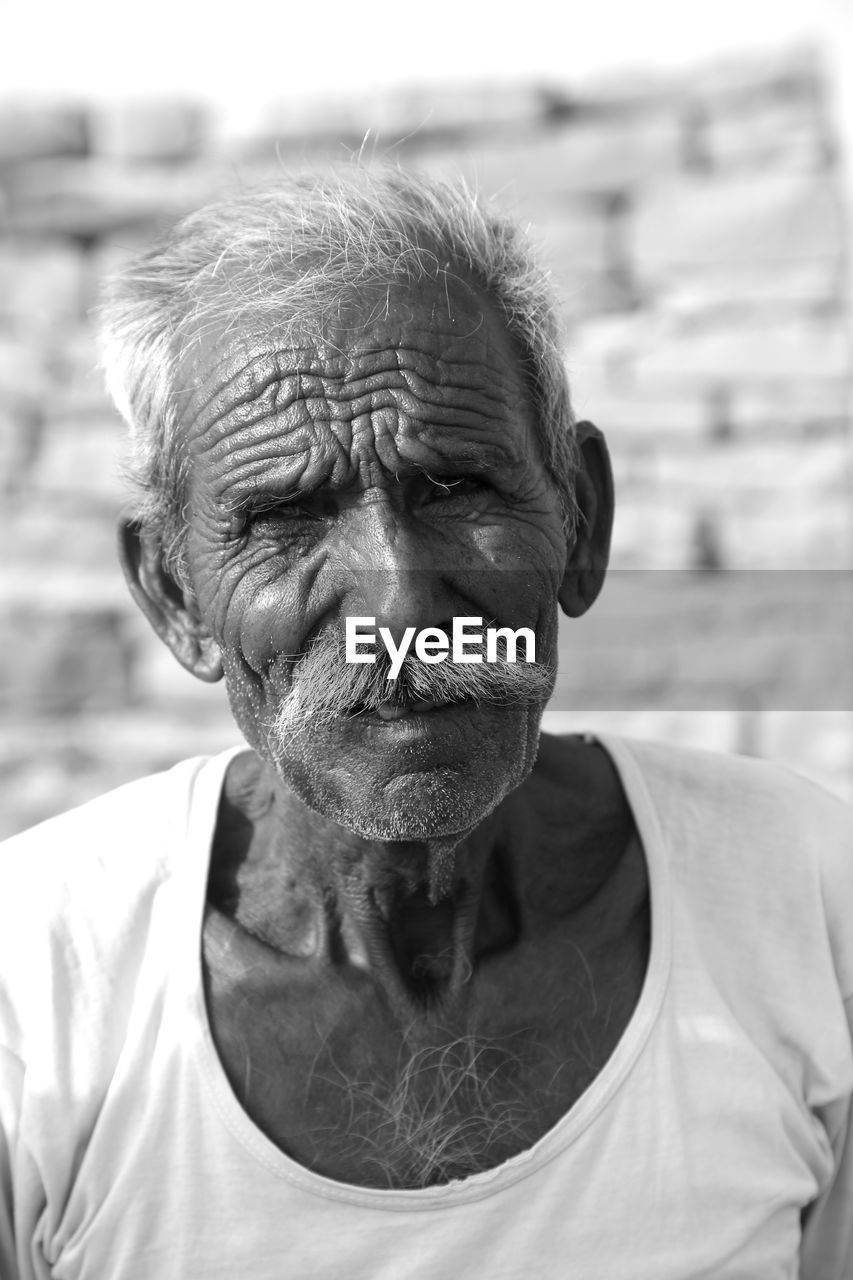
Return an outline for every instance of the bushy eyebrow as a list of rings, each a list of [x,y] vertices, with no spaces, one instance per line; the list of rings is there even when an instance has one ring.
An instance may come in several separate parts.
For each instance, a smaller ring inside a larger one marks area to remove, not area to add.
[[[406,459],[394,470],[394,478],[399,481],[416,476],[424,476],[431,480],[438,476],[455,476],[460,479],[465,475],[478,474],[493,474],[499,467],[508,465],[512,460],[503,452],[499,458],[493,456],[483,457],[482,452],[468,456],[461,454],[451,458],[438,457],[426,463]]]
[[[248,513],[255,513],[282,505],[297,504],[299,500],[329,487],[324,479],[318,483],[293,487],[271,481],[261,481],[252,488],[223,499],[221,505],[226,512],[236,515]]]
[[[468,473],[497,472],[508,467],[517,467],[523,460],[523,451],[518,448],[519,442],[496,433],[489,438],[483,438],[485,433],[479,433],[478,438],[457,428],[428,428],[417,435],[403,435],[396,450],[400,455],[400,465],[397,469],[401,474],[408,467],[423,470],[464,470]]]
[[[345,492],[359,488],[354,481],[344,484],[334,483],[327,474],[310,483],[290,486],[281,480],[260,478],[256,483],[237,492],[222,501],[222,508],[231,515],[257,514],[280,506],[295,505],[307,497],[320,492]],[[449,489],[471,475],[489,475],[495,472],[495,457],[483,457],[480,450],[475,456],[446,459],[439,458],[426,465],[413,460],[404,460],[394,473],[394,479],[399,483],[421,476],[436,484]],[[503,450],[494,450],[505,467],[511,460]]]

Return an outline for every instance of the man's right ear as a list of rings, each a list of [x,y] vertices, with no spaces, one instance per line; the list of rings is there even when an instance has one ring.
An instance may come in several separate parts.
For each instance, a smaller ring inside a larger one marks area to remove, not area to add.
[[[203,681],[214,682],[222,678],[223,671],[219,647],[202,622],[193,594],[178,584],[163,562],[162,548],[158,539],[144,533],[137,520],[122,520],[119,525],[119,555],[123,571],[132,596],[157,634],[184,668]]]

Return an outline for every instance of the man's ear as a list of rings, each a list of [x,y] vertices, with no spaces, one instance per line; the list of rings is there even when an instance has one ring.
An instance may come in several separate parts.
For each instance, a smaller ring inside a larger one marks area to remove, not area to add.
[[[559,596],[562,609],[570,617],[581,617],[597,598],[604,581],[609,555],[614,506],[614,486],[609,454],[603,435],[592,423],[584,421],[576,424],[576,436],[580,453],[580,464],[576,477],[577,527],[568,545],[566,568]]]
[[[216,682],[223,674],[219,648],[202,622],[192,593],[180,587],[164,565],[159,540],[145,534],[136,520],[122,520],[119,525],[119,558],[132,596],[157,634],[184,668],[203,681]]]

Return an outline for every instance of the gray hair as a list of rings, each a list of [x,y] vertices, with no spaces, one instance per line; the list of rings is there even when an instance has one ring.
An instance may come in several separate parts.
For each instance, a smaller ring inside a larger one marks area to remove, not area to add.
[[[355,166],[320,177],[280,179],[269,187],[232,196],[190,215],[109,282],[100,311],[102,364],[111,396],[131,431],[130,476],[137,489],[137,517],[146,531],[160,539],[165,562],[184,584],[186,458],[177,403],[180,362],[207,331],[222,335],[235,328],[273,327],[295,346],[305,346],[359,291],[400,281],[416,284],[458,276],[486,293],[516,344],[535,412],[544,462],[559,492],[565,527],[574,527],[576,453],[573,416],[548,275],[536,263],[521,228],[461,184],[449,185],[389,166],[371,169]]]

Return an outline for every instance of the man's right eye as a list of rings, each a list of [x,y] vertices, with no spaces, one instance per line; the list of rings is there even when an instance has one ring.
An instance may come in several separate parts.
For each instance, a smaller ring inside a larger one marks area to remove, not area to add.
[[[313,520],[320,519],[317,515],[300,505],[294,504],[282,504],[254,512],[249,517],[250,523],[278,522],[289,523],[301,520]]]
[[[251,529],[255,530],[296,528],[326,522],[334,516],[336,509],[328,496],[319,493],[307,494],[299,500],[259,501],[247,505],[241,512],[240,532],[245,533]]]

